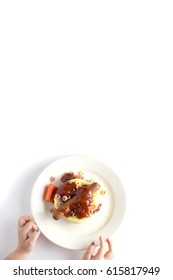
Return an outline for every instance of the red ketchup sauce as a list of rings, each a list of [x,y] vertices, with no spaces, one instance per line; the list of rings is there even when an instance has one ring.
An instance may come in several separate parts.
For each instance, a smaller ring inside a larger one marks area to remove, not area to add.
[[[61,179],[62,183],[58,188],[57,192],[61,197],[61,198],[65,196],[68,199],[73,198],[71,197],[77,196],[77,198],[73,204],[66,208],[62,210],[62,211],[66,217],[75,216],[80,219],[89,217],[91,214],[100,210],[101,205],[99,203],[99,207],[94,211],[95,206],[93,204],[93,193],[91,190],[90,186],[84,185],[78,188],[76,188],[76,184],[77,183],[68,181],[75,178],[80,178],[75,175],[71,172],[69,173],[65,173],[62,177]]]

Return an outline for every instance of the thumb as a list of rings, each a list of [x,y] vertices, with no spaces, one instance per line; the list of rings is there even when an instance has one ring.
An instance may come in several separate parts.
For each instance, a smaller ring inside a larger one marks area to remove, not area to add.
[[[86,254],[84,254],[82,259],[85,260],[90,260],[95,249],[95,244],[93,241],[91,244],[87,249],[85,253]]]
[[[38,229],[34,231],[27,240],[26,243],[27,241],[31,244],[33,245],[31,246],[34,246],[40,234],[40,230]]]

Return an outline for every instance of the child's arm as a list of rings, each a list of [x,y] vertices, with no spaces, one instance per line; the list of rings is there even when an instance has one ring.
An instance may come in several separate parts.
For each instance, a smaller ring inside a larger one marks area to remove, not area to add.
[[[7,256],[4,260],[23,260],[27,259],[29,254],[25,254],[17,251],[17,249],[15,250]]]

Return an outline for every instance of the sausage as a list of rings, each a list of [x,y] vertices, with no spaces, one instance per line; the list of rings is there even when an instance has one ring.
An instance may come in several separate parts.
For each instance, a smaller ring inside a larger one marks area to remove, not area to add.
[[[95,182],[93,183],[87,187],[92,193],[94,193],[100,189],[100,185],[97,183]]]
[[[55,220],[59,220],[64,216],[64,212],[69,209],[69,207],[77,201],[79,200],[80,202],[80,198],[81,194],[79,194],[80,188],[77,191],[77,195],[74,196],[62,205],[54,212],[53,217]],[[89,191],[93,194],[100,189],[100,185],[97,183],[95,182],[88,186],[85,186],[85,191],[86,189],[88,193]],[[87,196],[87,193],[86,194]]]
[[[56,220],[60,220],[64,215],[64,213],[60,211],[59,210],[58,208],[54,214],[53,213],[53,218]]]
[[[77,196],[75,196],[73,197],[67,201],[67,202],[62,205],[54,212],[53,217],[56,221],[57,220],[61,219],[64,215],[65,214],[61,211],[68,208],[77,200]]]

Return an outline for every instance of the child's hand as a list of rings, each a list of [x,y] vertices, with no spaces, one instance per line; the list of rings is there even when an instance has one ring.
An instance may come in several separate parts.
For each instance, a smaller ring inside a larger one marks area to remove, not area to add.
[[[100,247],[95,255],[93,255],[94,251],[96,247],[94,242],[92,242],[90,246],[87,249],[84,255],[83,256],[83,260],[111,260],[113,257],[113,252],[112,243],[110,239],[108,238],[107,237],[106,242],[101,236],[99,237],[100,243]],[[108,251],[107,248],[107,244],[108,246]]]
[[[15,250],[9,255],[4,259],[8,260],[19,260],[26,259],[35,246],[35,245],[40,233],[40,231],[37,227],[32,217],[30,216],[22,216],[24,217],[20,217],[18,223],[18,244],[16,250]]]
[[[18,242],[17,251],[22,254],[28,254],[32,251],[39,236],[40,231],[39,230],[32,217],[30,216],[22,216],[24,217],[20,217],[18,223]]]

